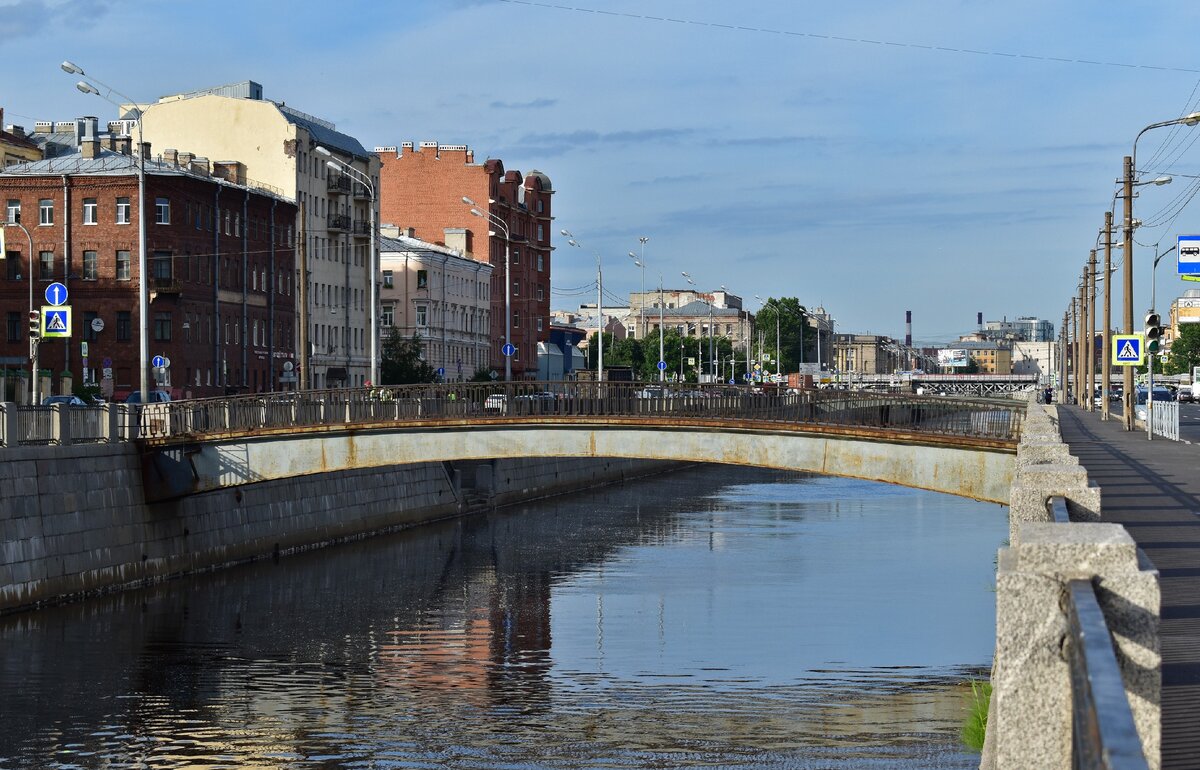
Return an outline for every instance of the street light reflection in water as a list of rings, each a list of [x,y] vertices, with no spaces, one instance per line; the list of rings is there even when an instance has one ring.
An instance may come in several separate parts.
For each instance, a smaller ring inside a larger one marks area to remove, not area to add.
[[[47,610],[0,618],[5,718],[0,726],[0,768],[101,767],[141,762],[150,767],[662,767],[974,767],[978,761],[957,744],[969,681],[989,665],[994,641],[993,556],[1007,530],[1002,507],[873,483],[707,465],[638,481]]]

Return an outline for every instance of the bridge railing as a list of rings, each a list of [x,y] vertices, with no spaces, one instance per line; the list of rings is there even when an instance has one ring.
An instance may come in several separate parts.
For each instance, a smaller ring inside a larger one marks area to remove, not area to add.
[[[148,405],[132,417],[132,434],[143,438],[305,427],[355,425],[452,419],[499,421],[520,421],[532,418],[629,417],[763,421],[884,429],[1013,440],[1019,435],[1025,404],[1006,400],[967,399],[835,390],[790,391],[785,389],[636,383],[525,382],[519,383],[466,383],[304,391],[194,400]]]
[[[1024,403],[1015,401],[934,397],[864,391],[760,389],[740,386],[682,385],[651,383],[524,382],[520,383],[468,383],[272,393],[160,403],[69,409],[67,425],[57,424],[50,407],[3,406],[4,420],[17,420],[16,430],[5,429],[0,437],[7,444],[55,443],[74,436],[76,441],[106,441],[175,436],[200,436],[247,431],[455,419],[489,421],[592,417],[599,418],[655,417],[661,419],[773,422],[876,429],[1015,440],[1023,421]]]

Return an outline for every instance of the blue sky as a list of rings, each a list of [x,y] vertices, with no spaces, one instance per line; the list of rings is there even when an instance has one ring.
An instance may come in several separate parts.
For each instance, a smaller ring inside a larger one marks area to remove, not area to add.
[[[556,244],[554,286],[570,289],[593,281],[595,252],[603,257],[606,289],[618,295],[638,288],[642,277],[626,254],[646,235],[647,285],[682,286],[685,269],[705,288],[726,287],[745,297],[791,295],[831,311],[841,330],[903,335],[904,310],[914,310],[914,337],[924,343],[971,331],[977,310],[988,319],[1034,314],[1060,323],[1136,135],[1143,126],[1197,109],[1200,58],[1189,54],[1187,31],[1200,28],[1200,4],[1142,2],[1115,4],[1036,0],[827,3],[798,0],[735,4],[705,0],[575,0],[541,3],[494,0],[415,0],[321,4],[171,0],[0,0],[0,33],[6,65],[0,88],[7,123],[111,114],[105,103],[78,93],[57,64],[66,57],[138,100],[247,78],[263,83],[266,96],[334,121],[369,147],[427,140],[472,145],[479,157],[501,157],[509,169],[545,171],[554,182],[556,224],[574,232],[585,251]],[[1147,174],[1173,173],[1173,185],[1142,188],[1134,214],[1145,221],[1135,259],[1137,316],[1148,306],[1151,245],[1200,230],[1190,175],[1200,174],[1199,128],[1149,132],[1138,145],[1139,165]],[[1181,287],[1166,260],[1158,269],[1158,305],[1163,309]],[[555,308],[572,308],[581,298],[555,293]]]

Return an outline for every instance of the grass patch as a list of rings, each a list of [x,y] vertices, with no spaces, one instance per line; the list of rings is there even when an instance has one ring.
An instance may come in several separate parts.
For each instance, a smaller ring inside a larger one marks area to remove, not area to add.
[[[967,710],[968,714],[960,730],[960,736],[963,743],[968,749],[977,753],[982,751],[985,739],[992,686],[990,681],[984,681],[972,680],[970,700]]]

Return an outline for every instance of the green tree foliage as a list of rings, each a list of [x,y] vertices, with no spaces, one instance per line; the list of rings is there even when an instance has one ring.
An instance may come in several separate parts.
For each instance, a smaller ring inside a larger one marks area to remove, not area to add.
[[[796,371],[799,362],[816,363],[816,329],[809,326],[806,308],[794,297],[771,298],[767,299],[763,307],[756,315],[756,330],[762,336],[764,352],[771,356],[772,361],[782,361],[782,366],[768,368],[786,373]],[[776,321],[778,317],[779,350],[776,349]]]
[[[968,365],[966,367],[962,367],[958,373],[965,374],[976,374],[980,373],[980,365],[978,361],[974,356],[970,356]]]
[[[1166,365],[1168,374],[1190,374],[1193,367],[1200,366],[1200,324],[1193,323],[1179,324],[1180,334],[1172,343]]]
[[[435,370],[421,358],[421,346],[419,338],[415,333],[411,338],[404,338],[397,329],[393,327],[388,337],[384,340],[380,362],[381,385],[397,385],[435,382],[437,378]]]
[[[474,382],[489,382],[493,380],[491,376],[491,369],[485,365],[481,365],[474,372],[469,381]]]
[[[659,332],[653,329],[643,341],[634,338],[616,339],[606,332],[604,340],[604,364],[606,369],[613,367],[632,367],[635,379],[651,382],[659,380],[657,365],[659,358]],[[709,374],[709,339],[680,335],[676,329],[668,329],[663,337],[662,343],[666,377],[673,380],[679,377],[681,360],[684,382],[697,382],[699,372]],[[735,368],[732,361],[732,343],[728,338],[718,337],[713,342],[713,355],[717,363],[717,379],[726,380],[734,367],[734,375],[740,383],[746,370],[745,354],[739,350]],[[594,370],[596,363],[597,334],[593,333],[589,340],[588,367]],[[689,357],[694,361],[688,365]]]

